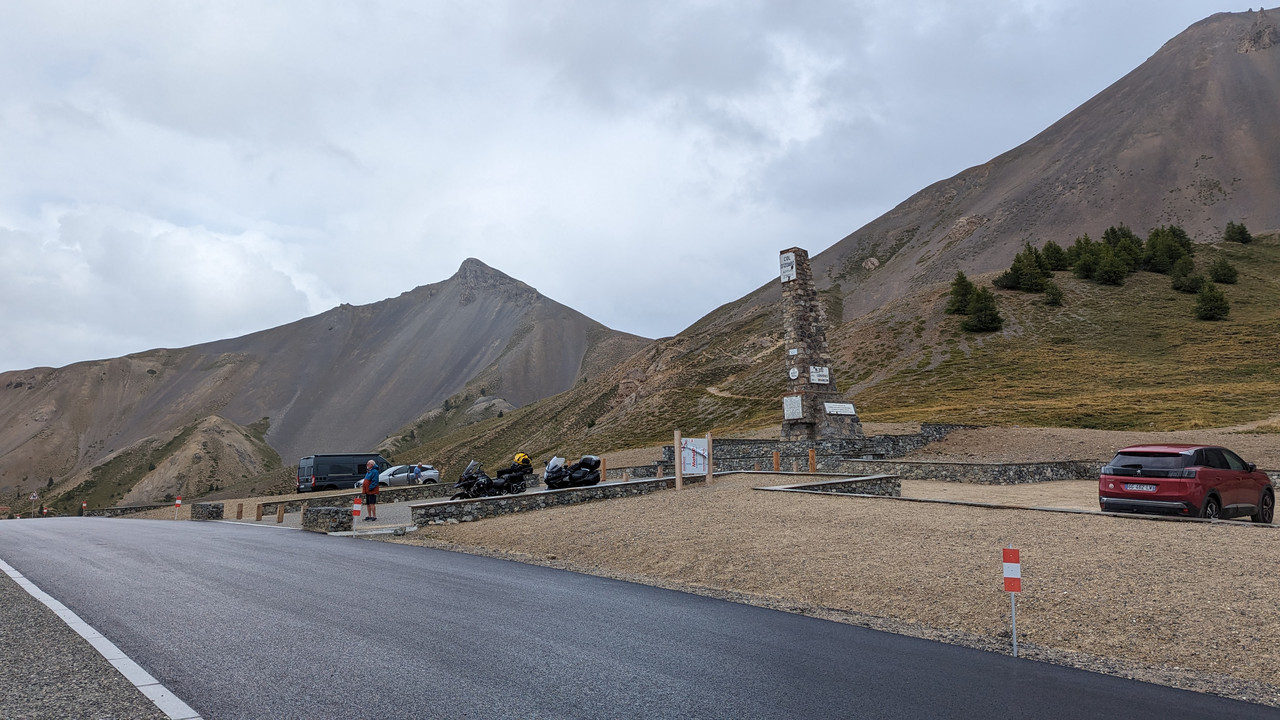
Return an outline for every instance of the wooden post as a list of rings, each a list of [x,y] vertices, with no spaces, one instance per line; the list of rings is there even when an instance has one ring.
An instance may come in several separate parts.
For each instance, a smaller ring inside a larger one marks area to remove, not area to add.
[[[707,454],[706,484],[710,485],[713,479],[713,462],[712,439],[712,435],[709,431],[706,436]]]
[[[607,482],[607,462],[604,456],[600,456],[600,482]]]
[[[256,506],[256,514],[255,521],[261,521],[263,516],[263,504],[259,502]]]
[[[758,460],[753,462],[753,471],[754,471],[758,472],[760,468],[759,467],[759,462]]]
[[[795,473],[798,472],[798,460],[793,459],[791,465],[791,472]]]
[[[816,449],[810,448],[808,453],[809,465],[809,473],[816,473],[817,469],[816,460]]]
[[[276,520],[277,523],[283,523],[284,519],[285,511],[285,504],[281,503],[277,505]]]
[[[664,477],[665,473],[665,465],[658,464],[656,469],[656,473],[655,477],[660,478]]]
[[[683,457],[681,443],[681,434],[678,429],[674,433],[675,470],[675,490],[681,490],[683,485]]]
[[[236,520],[243,520],[243,503],[237,503],[236,514]]]
[[[780,451],[774,451],[772,456],[773,462],[773,470],[775,473],[781,471],[781,466]]]
[[[628,481],[631,479],[629,469],[624,469],[622,476],[623,481]]]

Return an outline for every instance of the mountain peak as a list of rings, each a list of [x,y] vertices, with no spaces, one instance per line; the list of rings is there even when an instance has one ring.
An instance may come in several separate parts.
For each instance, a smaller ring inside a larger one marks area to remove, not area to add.
[[[1252,26],[1240,39],[1237,46],[1237,53],[1248,53],[1268,49],[1280,43],[1280,32],[1276,25],[1266,13],[1264,9],[1259,8]]]
[[[537,291],[529,285],[502,272],[475,258],[468,258],[463,261],[458,270],[450,280],[455,281],[463,288],[462,301],[464,305],[475,299],[477,289],[495,291],[507,299],[528,301],[537,296]]]

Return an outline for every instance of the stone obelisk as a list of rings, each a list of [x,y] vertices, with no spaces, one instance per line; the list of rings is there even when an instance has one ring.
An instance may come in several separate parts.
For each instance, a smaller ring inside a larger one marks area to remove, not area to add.
[[[791,248],[780,252],[783,314],[786,346],[787,389],[783,399],[782,440],[801,440],[854,439],[864,437],[854,405],[840,397],[831,368],[830,354],[826,337],[826,314],[814,285],[808,252],[800,248]]]

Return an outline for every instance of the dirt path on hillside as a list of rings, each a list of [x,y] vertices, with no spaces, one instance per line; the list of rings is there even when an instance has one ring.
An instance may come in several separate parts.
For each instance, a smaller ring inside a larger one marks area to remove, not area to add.
[[[482,553],[695,592],[1001,652],[1008,652],[1008,596],[1002,592],[1000,548],[1010,544],[1022,550],[1024,590],[1019,599],[1019,648],[1026,657],[1280,706],[1280,688],[1271,685],[1280,675],[1280,619],[1273,610],[1280,598],[1271,568],[1280,549],[1280,528],[1234,523],[1168,522],[759,491],[752,487],[796,482],[793,475],[743,474],[681,491],[559,508],[423,530],[396,541]],[[1051,492],[1054,503],[1039,497],[1033,504],[1096,506],[1096,486],[1084,481],[1008,488],[919,482],[905,484],[907,495],[943,495],[1007,502]]]

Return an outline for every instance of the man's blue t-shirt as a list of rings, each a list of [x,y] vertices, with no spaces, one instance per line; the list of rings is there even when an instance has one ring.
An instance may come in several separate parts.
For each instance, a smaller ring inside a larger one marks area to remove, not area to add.
[[[364,479],[368,481],[368,488],[370,492],[374,491],[377,489],[379,478],[379,472],[376,466],[369,469],[365,475]]]

